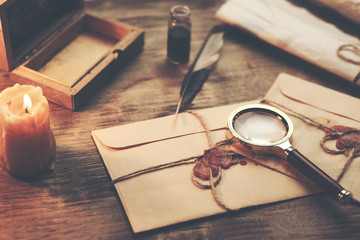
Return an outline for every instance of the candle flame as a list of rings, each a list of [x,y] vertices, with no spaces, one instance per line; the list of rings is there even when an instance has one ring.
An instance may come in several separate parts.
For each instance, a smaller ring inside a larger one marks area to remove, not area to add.
[[[26,113],[28,113],[30,110],[32,106],[32,102],[30,96],[28,94],[24,94],[23,101],[23,106],[24,108]]]

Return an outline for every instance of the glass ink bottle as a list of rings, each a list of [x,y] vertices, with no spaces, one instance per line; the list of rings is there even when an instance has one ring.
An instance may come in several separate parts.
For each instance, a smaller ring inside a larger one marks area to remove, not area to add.
[[[172,62],[176,64],[181,64],[188,63],[190,55],[191,31],[191,27],[190,10],[187,6],[183,5],[176,5],[171,8],[170,12],[170,16],[168,24],[167,54],[168,59]]]

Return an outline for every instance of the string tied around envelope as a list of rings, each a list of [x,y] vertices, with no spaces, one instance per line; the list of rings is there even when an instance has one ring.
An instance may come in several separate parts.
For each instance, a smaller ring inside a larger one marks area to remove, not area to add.
[[[337,131],[330,133],[326,134],[320,143],[323,150],[328,153],[333,154],[343,154],[348,157],[345,165],[338,176],[336,181],[339,181],[344,175],[354,158],[359,157],[360,155],[360,129],[347,129],[343,131]],[[325,143],[331,140],[336,140],[336,149],[331,149],[327,147]]]
[[[202,117],[196,113],[189,111],[185,111],[190,114],[191,114],[197,118],[203,127],[207,140],[209,149],[205,150],[203,155],[195,156],[159,165],[150,167],[133,172],[117,178],[112,181],[113,184],[135,177],[160,170],[174,167],[187,164],[194,164],[194,166],[191,175],[191,179],[196,186],[203,189],[211,189],[215,201],[220,207],[227,211],[233,211],[238,209],[233,209],[227,206],[224,203],[216,189],[216,188],[220,181],[222,176],[222,168],[227,168],[234,164],[239,163],[239,159],[244,158],[244,157],[230,150],[231,140],[227,140],[221,141],[213,145],[209,130]]]
[[[338,183],[344,175],[354,159],[360,156],[360,129],[353,129],[355,128],[340,125],[336,125],[331,127],[326,126],[302,114],[298,113],[293,110],[273,101],[267,100],[266,99],[261,102],[268,104],[281,108],[288,112],[292,115],[302,120],[306,123],[324,131],[325,135],[320,142],[321,148],[326,152],[333,155],[338,154],[344,154],[347,158],[346,162],[336,180]],[[330,148],[326,143],[332,140],[336,140],[335,149]]]
[[[217,192],[217,188],[222,178],[222,169],[226,169],[232,165],[247,161],[239,160],[246,157],[247,160],[252,160],[251,156],[241,155],[232,150],[233,139],[228,139],[217,143],[213,146],[210,132],[201,116],[193,112],[186,111],[198,119],[204,130],[207,140],[209,148],[204,151],[204,154],[183,159],[139,170],[117,178],[113,180],[113,184],[141,175],[152,172],[186,164],[193,164],[194,166],[190,176],[195,185],[203,189],[211,189],[215,201],[220,207],[227,211],[235,211],[239,209],[233,209],[227,206],[222,199],[221,194]],[[262,103],[273,105],[286,111],[290,114],[302,120],[308,124],[324,131],[325,135],[320,142],[321,148],[326,152],[332,154],[345,154],[347,157],[347,161],[336,180],[339,181],[344,175],[354,158],[360,156],[360,130],[342,126],[337,126],[329,127],[306,116],[275,102],[268,100],[263,100]],[[331,140],[337,140],[337,149],[330,149],[325,143]]]
[[[231,138],[228,140],[220,141],[212,148],[205,150],[201,158],[197,159],[192,172],[191,176],[193,181],[195,185],[203,189],[211,189],[214,199],[218,205],[222,208],[227,211],[232,211],[239,210],[231,208],[226,205],[218,192],[216,188],[220,182],[222,177],[222,169],[226,169],[233,165],[240,163],[240,159],[245,157],[235,152],[230,149],[232,142]]]
[[[115,184],[122,181],[138,176],[163,169],[174,167],[187,164],[192,164],[202,157],[203,156],[194,156],[187,158],[178,160],[173,162],[166,163],[154,166],[143,169],[124,175],[113,180],[112,183]],[[205,132],[209,147],[213,146],[212,145],[211,137],[210,136],[210,132],[207,127],[205,123],[199,115],[193,112],[187,111],[185,111],[196,117],[200,122],[205,131]]]

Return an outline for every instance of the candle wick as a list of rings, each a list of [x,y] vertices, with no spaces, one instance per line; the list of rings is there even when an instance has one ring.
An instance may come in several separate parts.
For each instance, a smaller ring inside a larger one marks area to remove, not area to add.
[[[7,106],[8,104],[10,106],[12,102],[10,101],[12,100],[8,100],[7,102]]]
[[[26,106],[25,110],[25,113],[28,113],[28,108]]]

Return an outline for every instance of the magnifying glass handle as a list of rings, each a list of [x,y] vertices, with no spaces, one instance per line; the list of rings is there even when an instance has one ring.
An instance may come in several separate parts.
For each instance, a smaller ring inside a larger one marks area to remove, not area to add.
[[[315,183],[324,190],[330,194],[337,197],[338,201],[342,203],[348,203],[351,198],[351,193],[345,189],[333,179],[314,164],[299,152],[297,150],[290,148],[292,149],[287,149],[287,161]]]

